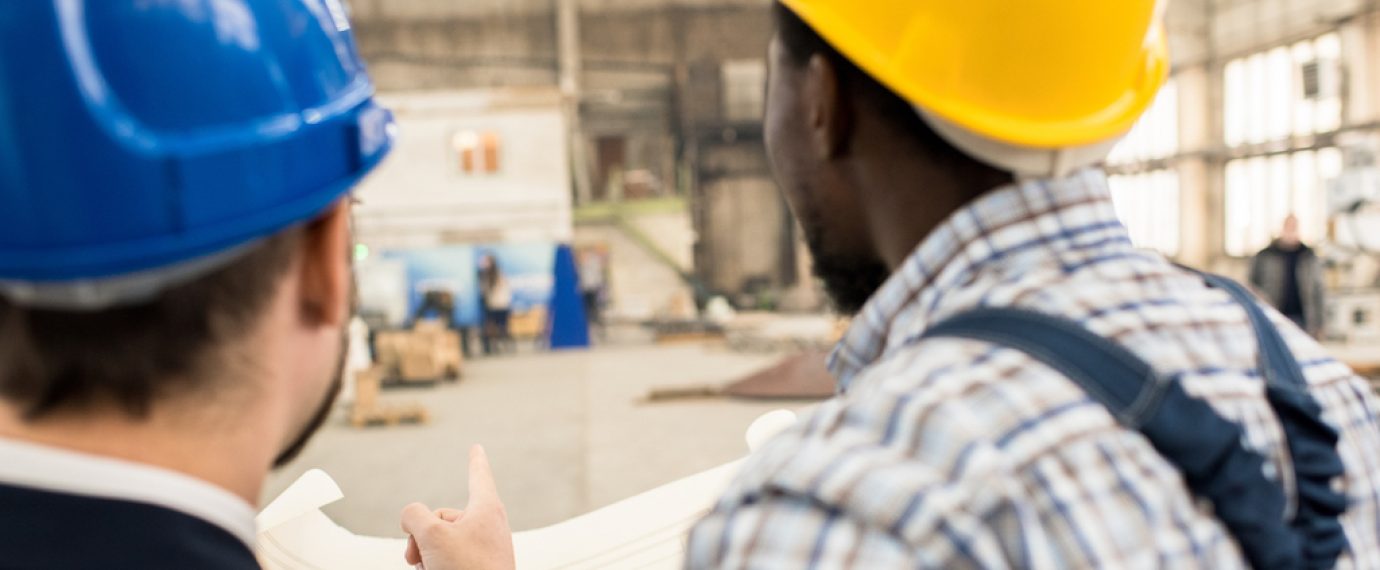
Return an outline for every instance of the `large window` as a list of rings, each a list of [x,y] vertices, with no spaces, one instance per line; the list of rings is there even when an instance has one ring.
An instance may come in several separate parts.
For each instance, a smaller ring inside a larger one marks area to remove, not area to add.
[[[1335,33],[1234,60],[1226,65],[1224,91],[1225,141],[1231,147],[1276,141],[1335,130],[1340,126],[1342,114],[1341,41]]]
[[[1133,129],[1112,152],[1107,159],[1110,165],[1129,165],[1141,162],[1170,158],[1177,154],[1180,148],[1179,133],[1179,102],[1177,84],[1171,80],[1163,88],[1152,105]]]
[[[1139,247],[1156,250],[1168,255],[1178,255],[1180,248],[1180,183],[1177,172],[1167,167],[1164,161],[1175,156],[1180,149],[1178,122],[1179,110],[1177,85],[1171,81],[1163,89],[1155,102],[1136,126],[1107,158],[1113,174],[1109,181],[1118,216],[1127,227],[1133,241]]]
[[[1180,183],[1177,171],[1161,169],[1138,174],[1122,175],[1113,175],[1110,180],[1114,203],[1119,217],[1127,227],[1134,244],[1139,247],[1156,250],[1170,256],[1178,255],[1180,248]]]
[[[765,61],[759,60],[742,60],[725,62],[722,69],[724,119],[730,122],[747,122],[758,121],[763,117],[766,74]]]
[[[1227,254],[1237,256],[1252,255],[1269,244],[1278,233],[1286,217],[1293,213],[1299,219],[1301,236],[1306,241],[1317,242],[1325,235],[1327,215],[1326,208],[1326,187],[1343,171],[1343,156],[1336,147],[1318,150],[1244,158],[1229,162],[1226,169],[1225,238]]]
[[[470,130],[465,130],[456,133],[452,138],[452,145],[457,158],[460,172],[467,175],[482,174],[493,174],[499,172],[500,164],[502,140],[496,132],[482,132]]]
[[[1337,130],[1341,126],[1342,106],[1341,40],[1337,34],[1329,34],[1234,60],[1225,67],[1223,104],[1225,141],[1239,158],[1229,161],[1226,170],[1224,237],[1226,253],[1236,256],[1248,256],[1268,245],[1291,213],[1299,218],[1302,237],[1315,242],[1324,236],[1326,221],[1326,192],[1329,183],[1342,173],[1342,153],[1333,147],[1280,153],[1278,148],[1308,146],[1313,135]],[[1302,137],[1304,144],[1288,145]]]

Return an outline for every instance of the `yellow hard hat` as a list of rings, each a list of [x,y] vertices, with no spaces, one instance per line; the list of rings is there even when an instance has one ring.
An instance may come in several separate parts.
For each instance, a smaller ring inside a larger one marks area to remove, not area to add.
[[[978,135],[1009,144],[1040,148],[1063,148],[1095,144],[1124,135],[1153,101],[1169,72],[1167,40],[1157,0],[780,0],[843,55],[917,108]]]

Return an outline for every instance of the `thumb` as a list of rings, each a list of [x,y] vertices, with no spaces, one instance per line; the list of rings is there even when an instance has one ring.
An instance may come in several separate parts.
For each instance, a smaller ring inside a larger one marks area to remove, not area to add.
[[[401,526],[403,531],[408,534],[414,536],[422,534],[429,528],[443,521],[426,505],[419,503],[413,503],[404,508],[401,517]]]
[[[502,505],[493,476],[492,471],[486,452],[482,446],[476,445],[470,450],[469,477],[469,508]]]

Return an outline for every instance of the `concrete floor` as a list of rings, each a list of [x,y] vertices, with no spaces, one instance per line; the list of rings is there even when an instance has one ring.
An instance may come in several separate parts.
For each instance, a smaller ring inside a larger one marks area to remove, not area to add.
[[[422,389],[385,391],[384,401],[417,401],[429,407],[434,419],[429,426],[353,429],[339,412],[295,463],[272,476],[265,488],[265,504],[309,468],[322,468],[338,481],[347,498],[325,510],[336,521],[358,534],[399,537],[398,512],[409,502],[420,501],[432,506],[463,506],[465,500],[467,448],[476,442],[487,446],[514,530],[539,529],[677,479],[745,456],[744,430],[760,415],[777,408],[799,408],[807,402],[762,403],[709,400],[651,404],[640,403],[650,388],[727,382],[775,363],[782,355],[742,354],[707,345],[671,346],[639,345],[597,349],[586,353],[534,354],[470,361],[461,384]]]

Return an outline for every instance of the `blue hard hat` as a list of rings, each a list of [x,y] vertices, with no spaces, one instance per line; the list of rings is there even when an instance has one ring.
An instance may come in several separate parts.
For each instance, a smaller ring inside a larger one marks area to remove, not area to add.
[[[392,147],[395,127],[390,113],[373,102],[373,87],[359,56],[340,0],[0,0],[0,283],[34,286],[115,279],[206,260],[320,215],[377,164]]]

